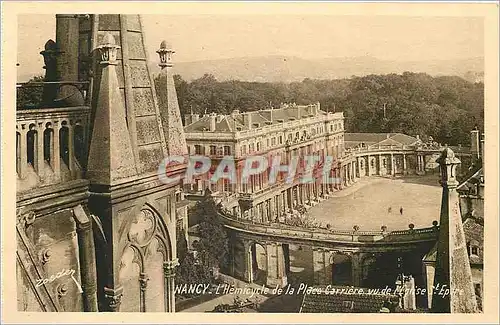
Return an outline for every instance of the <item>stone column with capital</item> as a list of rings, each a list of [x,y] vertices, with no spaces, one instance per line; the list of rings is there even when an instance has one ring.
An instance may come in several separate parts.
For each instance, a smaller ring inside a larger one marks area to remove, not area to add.
[[[104,296],[106,300],[106,303],[107,311],[112,312],[118,312],[121,304],[121,300],[123,296],[123,287],[118,287],[112,288],[104,287]]]
[[[175,312],[175,267],[179,264],[177,259],[173,260],[164,262],[164,280],[165,284],[164,286],[164,290],[165,298],[164,296],[165,308],[165,312]]]
[[[440,225],[437,249],[436,262],[434,280],[434,287],[437,287],[449,290],[449,295],[443,295],[441,289],[435,289],[432,298],[432,311],[440,313],[473,313],[478,312],[466,242],[459,205],[459,196],[456,190],[458,183],[456,177],[457,167],[461,162],[450,148],[445,148],[440,156],[437,160],[440,166],[441,174],[441,184],[443,188],[441,206]]]
[[[140,293],[140,300],[141,304],[140,309],[141,312],[146,312],[146,299],[147,283],[149,279],[149,278],[146,273],[142,273],[142,271],[139,275]]]

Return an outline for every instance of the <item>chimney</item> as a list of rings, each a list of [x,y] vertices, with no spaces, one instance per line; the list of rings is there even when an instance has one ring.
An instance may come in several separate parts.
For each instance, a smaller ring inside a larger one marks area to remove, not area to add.
[[[419,140],[420,140],[420,136],[418,135],[416,135],[416,139]]]
[[[199,114],[191,114],[191,123],[194,123],[198,121],[200,117],[199,118]]]
[[[390,138],[390,134],[388,132],[386,135],[387,140],[388,139]]]
[[[480,144],[479,131],[476,126],[476,128],[475,129],[471,131],[471,153],[473,157],[474,160],[476,160],[480,158]]]
[[[193,123],[192,120],[192,114],[185,114],[184,117],[184,126],[185,126],[189,125]]]
[[[302,115],[302,110],[301,106],[296,106],[297,108],[297,119],[301,119]]]
[[[247,127],[248,129],[252,129],[252,117],[251,112],[248,112],[243,114],[244,123]]]
[[[210,131],[213,132],[215,131],[216,123],[217,114],[215,113],[211,113],[209,117],[210,123]]]

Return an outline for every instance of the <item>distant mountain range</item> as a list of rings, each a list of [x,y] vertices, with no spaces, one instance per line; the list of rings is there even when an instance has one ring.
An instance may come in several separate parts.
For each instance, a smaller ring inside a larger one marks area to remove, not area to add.
[[[329,58],[309,60],[291,56],[266,56],[264,57],[253,57],[222,59],[190,62],[179,62],[174,65],[176,73],[181,75],[185,80],[190,81],[200,77],[207,73],[214,75],[219,81],[232,80],[267,82],[282,82],[301,81],[305,78],[318,79],[331,79],[348,78],[352,76],[361,76],[372,74],[402,73],[406,71],[417,72],[424,72],[434,76],[441,75],[454,75],[466,78],[471,81],[481,81],[484,71],[484,59],[480,57],[454,60],[433,60],[407,61],[383,60],[371,57],[335,58]],[[158,65],[151,65],[151,71],[156,74],[159,70]]]

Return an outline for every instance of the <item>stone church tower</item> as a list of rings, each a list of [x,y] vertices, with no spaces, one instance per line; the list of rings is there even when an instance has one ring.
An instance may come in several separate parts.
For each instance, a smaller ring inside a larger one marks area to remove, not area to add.
[[[156,90],[150,70],[140,15],[57,15],[56,40],[47,43],[44,54],[48,78],[61,83],[57,88],[44,87],[44,109],[36,112],[39,123],[32,128],[45,136],[33,137],[37,151],[32,155],[29,139],[27,148],[22,145],[29,134],[19,131],[22,174],[18,178],[18,205],[18,305],[20,310],[70,311],[171,312],[175,311],[174,281],[176,264],[176,225],[182,198],[181,182],[164,184],[158,178],[158,167],[167,155],[187,153],[174,84],[170,73],[166,83]],[[75,270],[75,282],[64,276],[29,291],[39,279],[49,278],[63,268]],[[18,113],[18,128],[27,132],[31,122],[19,122],[31,118],[33,111]],[[166,171],[171,175],[182,175],[186,166],[178,165]],[[50,178],[40,175],[44,163],[56,172]],[[75,85],[89,84],[85,92],[75,90]],[[81,127],[80,137],[75,137],[75,123]],[[69,235],[78,240],[55,240]],[[63,126],[69,126],[69,132],[56,132]],[[62,164],[69,171],[61,177]],[[52,130],[45,135],[49,123]],[[39,198],[41,188],[45,196]],[[39,208],[42,203],[50,208]],[[74,283],[81,284],[81,291]],[[25,159],[29,165],[23,168]],[[67,141],[60,142],[62,135]]]

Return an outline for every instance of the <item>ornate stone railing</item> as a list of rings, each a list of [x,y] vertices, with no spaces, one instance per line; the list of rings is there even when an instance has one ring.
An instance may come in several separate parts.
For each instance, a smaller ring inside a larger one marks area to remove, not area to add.
[[[47,108],[18,110],[16,114],[16,168],[19,181],[17,191],[21,192],[31,188],[63,182],[80,178],[86,160],[86,156],[90,111],[89,106],[78,106],[80,107]]]
[[[319,228],[305,228],[292,226],[279,223],[259,224],[241,220],[236,220],[220,214],[225,226],[231,229],[238,230],[263,236],[274,236],[300,240],[329,242],[350,243],[356,242],[360,243],[383,244],[389,242],[398,242],[402,243],[411,242],[422,242],[431,241],[437,239],[439,227],[435,226],[426,228],[394,231],[359,231],[330,230]]]

